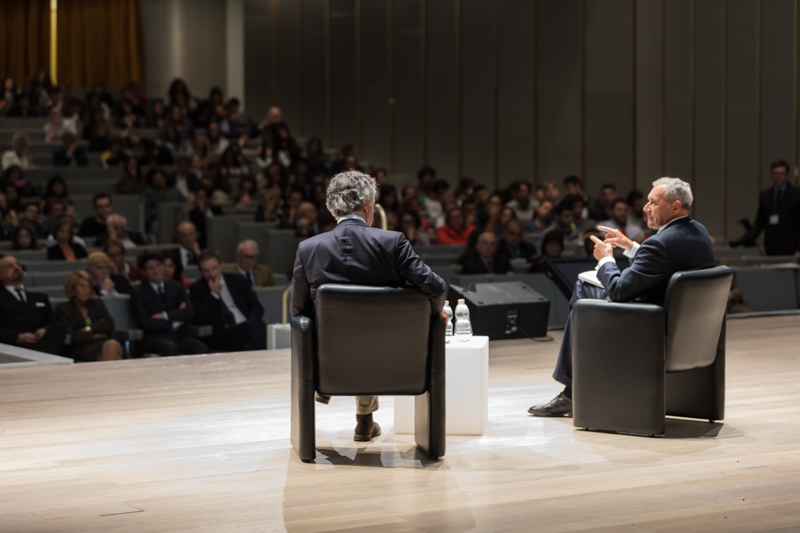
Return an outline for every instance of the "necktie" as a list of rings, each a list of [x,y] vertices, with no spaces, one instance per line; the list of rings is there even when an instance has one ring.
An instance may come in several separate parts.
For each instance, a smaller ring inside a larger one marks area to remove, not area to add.
[[[488,260],[487,261],[487,269],[490,274],[494,273],[493,260],[494,259],[490,259]]]
[[[195,263],[195,255],[193,251],[188,251],[187,256],[187,265],[194,265]]]
[[[158,294],[161,305],[163,311],[167,311],[167,302],[163,284],[162,286],[159,286]]]
[[[780,189],[776,187],[774,190],[774,199],[772,209],[773,212],[777,212],[779,208],[781,197],[782,199],[782,189]]]
[[[252,271],[251,271],[247,273],[247,277],[250,283],[250,286],[253,287],[255,286],[253,275]]]
[[[16,288],[15,290],[18,294],[18,298],[22,303],[26,303],[26,299],[24,289],[20,288]]]
[[[620,232],[625,236],[627,236],[627,234],[625,226],[621,225],[620,228]]]

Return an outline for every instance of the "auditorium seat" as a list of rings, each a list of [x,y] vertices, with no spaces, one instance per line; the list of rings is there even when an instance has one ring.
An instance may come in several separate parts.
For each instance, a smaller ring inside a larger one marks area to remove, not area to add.
[[[86,266],[86,259],[77,260],[73,262],[40,260],[34,261],[29,261],[25,258],[21,257],[15,251],[14,255],[19,259],[26,271],[26,277],[32,274],[43,273],[61,272],[68,270],[72,271],[77,270],[84,270]]]
[[[754,267],[734,267],[738,284],[742,290],[743,304],[755,312],[766,312],[792,310],[798,309],[798,303],[797,270],[791,269],[781,269]]]
[[[260,246],[260,261],[270,266],[274,273],[281,273],[291,276],[293,266],[299,244],[304,239],[295,237],[295,230],[289,229],[268,229],[264,231],[263,246]]]
[[[665,431],[665,415],[703,419],[712,421],[724,419],[725,377],[725,312],[733,275],[730,268],[723,266],[703,270],[675,273],[670,280],[663,306],[639,303],[614,303],[601,300],[584,299],[576,302],[573,309],[573,421],[575,427],[649,435],[663,435]]]
[[[294,450],[303,462],[315,460],[315,392],[330,396],[415,395],[415,440],[422,451],[434,461],[445,454],[445,321],[441,316],[432,314],[428,298],[418,289],[326,284],[317,288],[314,317],[292,316],[291,380],[291,440]]]
[[[26,275],[26,283],[31,283],[38,291],[40,287],[60,286],[63,294],[63,290],[64,284],[69,277],[77,268],[66,270],[67,266],[65,265],[61,265],[64,270],[55,272],[40,272],[30,273]],[[85,268],[85,263],[83,265]]]
[[[157,207],[158,230],[157,235],[159,243],[171,243],[175,241],[175,231],[178,223],[184,220],[183,209],[186,202],[160,202]]]
[[[254,217],[253,213],[239,213],[233,210],[230,215],[227,211],[224,215],[216,216],[206,219],[206,235],[209,248],[217,251],[224,262],[231,262],[235,260],[235,251],[238,244],[238,230],[237,225],[242,222],[251,222]]]
[[[276,286],[270,287],[258,287],[254,289],[257,297],[264,309],[263,319],[266,324],[278,324],[283,322],[283,294],[289,285],[285,280],[284,276],[284,282],[279,284],[276,278]]]

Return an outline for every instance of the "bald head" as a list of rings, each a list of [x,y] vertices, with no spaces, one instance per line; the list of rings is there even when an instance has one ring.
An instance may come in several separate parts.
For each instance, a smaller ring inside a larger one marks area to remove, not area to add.
[[[492,259],[497,249],[497,240],[496,235],[492,232],[487,231],[480,234],[476,245],[476,249],[482,259]]]
[[[179,244],[185,249],[192,250],[197,246],[197,231],[195,225],[191,222],[186,221],[181,223],[177,226],[176,237]]]
[[[237,263],[240,269],[245,272],[252,272],[256,265],[259,253],[258,245],[255,241],[247,240],[239,244],[236,255]]]

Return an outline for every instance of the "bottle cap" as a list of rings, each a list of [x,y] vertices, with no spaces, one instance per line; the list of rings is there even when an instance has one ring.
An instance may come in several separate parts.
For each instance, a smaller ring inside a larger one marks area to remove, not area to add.
[[[449,300],[446,300],[445,303],[445,305],[449,305]]]
[[[458,302],[458,304],[465,304],[465,299],[459,299]]]

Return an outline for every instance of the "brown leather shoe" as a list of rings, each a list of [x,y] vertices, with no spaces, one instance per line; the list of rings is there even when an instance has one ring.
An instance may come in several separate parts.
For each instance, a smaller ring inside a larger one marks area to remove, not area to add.
[[[374,423],[372,414],[366,415],[356,415],[357,419],[357,425],[355,429],[354,440],[357,441],[369,441],[375,437],[379,436],[381,433],[381,428],[375,421]]]

